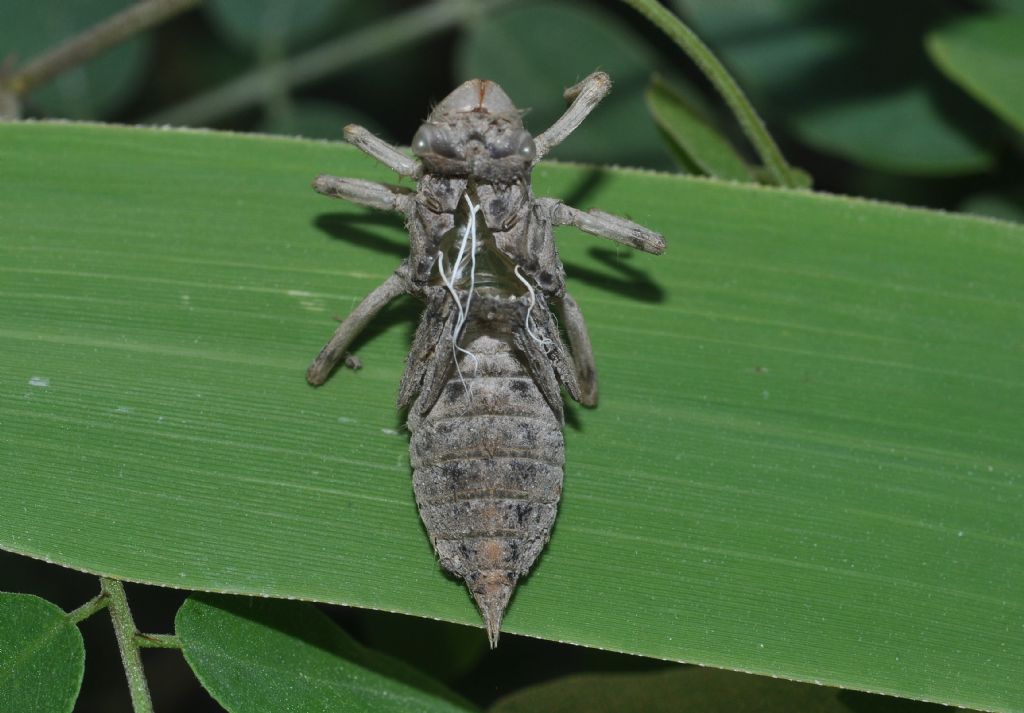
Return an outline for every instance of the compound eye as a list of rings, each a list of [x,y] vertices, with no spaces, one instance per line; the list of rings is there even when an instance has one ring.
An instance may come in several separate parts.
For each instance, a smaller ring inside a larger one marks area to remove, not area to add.
[[[451,157],[455,154],[445,132],[437,126],[429,124],[422,124],[413,137],[411,148],[414,155],[421,156],[432,154]]]
[[[525,161],[532,162],[536,157],[536,147],[533,138],[528,132],[524,130],[516,137],[515,146],[515,154]]]
[[[431,146],[432,140],[437,133],[435,129],[429,125],[425,124],[419,127],[412,140],[411,148],[413,153],[418,156],[431,152]]]

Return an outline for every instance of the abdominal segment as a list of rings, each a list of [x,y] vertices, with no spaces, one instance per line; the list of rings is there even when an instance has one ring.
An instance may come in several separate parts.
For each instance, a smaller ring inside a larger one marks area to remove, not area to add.
[[[496,643],[502,615],[519,577],[527,573],[549,539],[562,489],[564,453],[560,416],[555,413],[525,366],[509,334],[489,334],[474,330],[464,340],[458,358],[459,370],[453,370],[436,401],[424,414],[414,403],[410,413],[411,440],[410,451],[414,474],[414,490],[420,514],[443,567],[465,580],[484,617],[492,645]]]

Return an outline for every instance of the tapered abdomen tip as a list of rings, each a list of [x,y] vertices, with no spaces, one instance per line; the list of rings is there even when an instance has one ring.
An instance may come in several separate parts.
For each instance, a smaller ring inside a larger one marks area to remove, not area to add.
[[[516,577],[512,572],[500,571],[474,573],[466,578],[467,585],[480,611],[485,624],[491,649],[495,648],[498,642],[503,615],[516,585]]]

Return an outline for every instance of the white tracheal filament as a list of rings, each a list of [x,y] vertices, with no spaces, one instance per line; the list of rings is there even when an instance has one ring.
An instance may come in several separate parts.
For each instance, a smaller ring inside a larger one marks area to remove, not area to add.
[[[529,303],[525,323],[525,329],[529,337],[535,341],[547,355],[553,346],[553,341],[549,338],[539,336],[533,328],[532,323],[532,311],[536,303],[536,295],[533,287],[524,275],[520,271],[520,266],[517,264],[514,269],[515,275],[526,288],[529,294]]]
[[[437,264],[439,273],[442,280],[455,302],[459,315],[452,331],[452,354],[458,376],[465,388],[466,384],[458,359],[459,351],[473,361],[475,374],[478,363],[477,356],[459,345],[459,340],[469,315],[469,311],[475,286],[477,239],[477,214],[480,210],[480,206],[473,203],[467,193],[464,197],[469,209],[466,225],[462,234],[457,255],[450,273],[445,274],[443,250],[438,252]],[[464,303],[461,301],[455,286],[464,273],[468,263],[469,270],[469,284]]]

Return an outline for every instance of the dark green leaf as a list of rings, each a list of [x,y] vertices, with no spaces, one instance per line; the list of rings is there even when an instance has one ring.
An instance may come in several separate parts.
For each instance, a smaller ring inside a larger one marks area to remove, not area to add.
[[[863,694],[851,695],[836,689],[728,671],[695,667],[674,667],[659,671],[636,673],[607,673],[572,675],[518,691],[500,700],[489,709],[490,713],[574,713],[581,710],[590,713],[775,713],[865,713],[882,710],[869,704],[886,700]],[[912,706],[915,713],[938,713],[946,709],[939,706]]]
[[[280,112],[269,117],[259,126],[259,130],[268,133],[337,140],[342,138],[344,126],[351,123],[359,124],[376,133],[380,133],[377,123],[357,110],[338,104],[313,100],[302,100],[289,105]]]
[[[885,3],[846,3],[833,0],[735,0],[724,4],[716,0],[676,0],[676,4],[694,21],[695,27],[736,72],[739,80],[773,121],[783,122],[806,143],[823,152],[840,156],[866,167],[908,175],[951,175],[983,171],[993,162],[985,137],[971,130],[963,115],[972,111],[967,99],[935,90],[942,82],[925,57],[920,42],[925,31],[951,14],[954,5],[942,0],[906,0],[897,14]]]
[[[970,94],[1019,131],[1024,132],[1024,15],[1006,15],[973,18],[959,22],[929,35],[927,39],[927,48],[938,67]]]
[[[216,27],[232,42],[241,47],[257,51],[282,50],[288,46],[293,46],[322,32],[324,24],[330,19],[343,13],[352,0],[209,0],[204,6]]]
[[[73,710],[82,680],[85,654],[83,640],[77,628],[60,608],[36,596],[0,592],[0,710],[4,713],[56,713]]]
[[[646,93],[647,104],[656,122],[683,155],[703,174],[725,179],[752,182],[753,178],[749,169],[742,158],[727,140],[686,102],[683,97],[660,78],[656,78],[649,87]]]
[[[367,610],[361,613],[362,626],[359,631],[362,640],[376,650],[392,655],[410,663],[420,670],[444,681],[453,681],[469,672],[488,651],[488,643],[478,629],[430,619],[404,616]]]
[[[517,4],[487,15],[468,26],[458,48],[456,65],[460,81],[477,76],[497,81],[518,105],[529,110],[525,119],[528,128],[536,134],[547,128],[566,108],[562,92],[598,68],[607,72],[615,84],[613,92],[580,130],[554,151],[553,157],[609,163],[669,167],[663,144],[652,121],[646,118],[643,95],[655,58],[641,38],[622,28],[617,20],[594,7],[572,2],[548,2]]]
[[[141,82],[150,44],[149,36],[144,35],[135,38],[98,56],[80,67],[60,75],[48,84],[33,91],[27,102],[28,110],[50,116],[72,118],[98,118],[108,115],[127,101]],[[131,0],[77,0],[68,3],[61,0],[35,0],[31,2],[5,2],[0,29],[0,61],[11,54],[20,63],[27,61],[132,4]]]
[[[972,195],[959,207],[961,211],[998,218],[1000,219],[1024,223],[1024,185],[1002,191],[995,191],[983,192]]]
[[[805,113],[794,129],[808,143],[848,159],[884,171],[922,175],[932,174],[941,175],[983,171],[991,166],[992,158],[974,139],[960,131],[956,124],[946,121],[932,94],[922,87],[914,87],[894,93],[823,108]]]
[[[473,709],[471,705],[444,688],[440,683],[394,659],[362,647],[312,604],[285,601],[209,595],[191,595],[176,616],[176,633],[181,639],[184,656],[202,684],[229,713],[264,713],[268,711],[336,711],[340,713],[405,713],[412,711],[455,713]]]
[[[1007,223],[812,193],[651,173],[545,163],[535,171],[534,190],[632,217],[666,233],[670,248],[663,257],[635,256],[568,229],[558,234],[571,289],[587,315],[603,382],[600,408],[571,411],[563,505],[550,546],[511,604],[505,630],[602,648],[985,708],[1008,709],[1024,698],[1024,630],[1016,627],[1024,581],[1024,442],[1020,437],[1024,391],[1024,229]],[[418,308],[399,302],[356,347],[365,368],[340,372],[319,391],[304,384],[304,370],[344,313],[393,270],[408,247],[400,221],[313,194],[308,181],[320,171],[390,182],[394,176],[348,146],[268,137],[79,125],[0,124],[0,296],[4,301],[0,357],[0,547],[85,570],[162,585],[343,603],[481,625],[464,585],[442,575],[419,521],[411,491],[404,418],[392,406]]]

